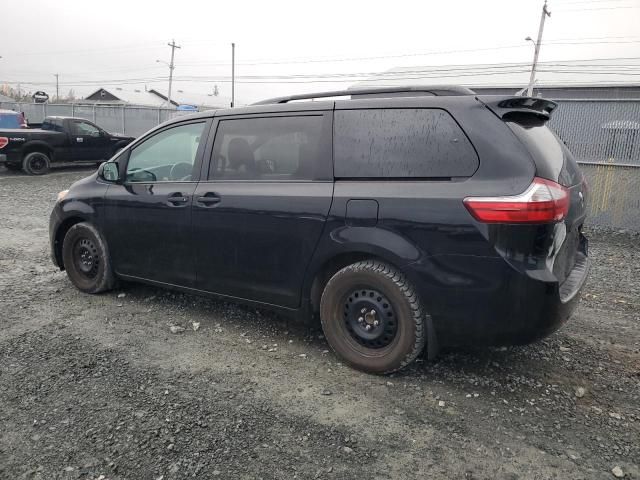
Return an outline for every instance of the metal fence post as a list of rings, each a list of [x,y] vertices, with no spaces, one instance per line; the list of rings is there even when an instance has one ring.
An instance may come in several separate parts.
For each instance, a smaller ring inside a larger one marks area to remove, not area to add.
[[[96,103],[94,103],[93,106],[93,122],[96,123]]]
[[[46,119],[47,113],[46,103],[47,102],[43,103],[43,121],[45,117]]]
[[[74,117],[75,115],[75,105],[73,102],[71,105],[71,116]]]
[[[159,106],[158,111],[158,115],[157,124],[159,125],[161,122],[161,109]]]
[[[124,104],[122,106],[122,130],[123,136],[126,132],[126,123],[125,118],[126,110]]]

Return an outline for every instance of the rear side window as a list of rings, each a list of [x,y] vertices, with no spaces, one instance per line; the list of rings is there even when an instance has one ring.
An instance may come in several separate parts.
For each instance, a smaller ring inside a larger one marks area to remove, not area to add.
[[[45,119],[40,128],[43,130],[55,131],[59,132],[63,132],[64,130],[62,123],[63,122],[59,120],[49,119]]]
[[[337,110],[334,115],[334,137],[335,177],[348,178],[442,178],[471,176],[478,167],[478,157],[469,140],[450,114],[441,109],[363,109],[361,110]]]
[[[267,181],[306,180],[322,179],[330,177],[330,156],[329,123],[324,115],[309,115],[305,116],[246,118],[221,120],[218,125],[212,153],[212,159],[208,178],[212,180],[263,180]]]

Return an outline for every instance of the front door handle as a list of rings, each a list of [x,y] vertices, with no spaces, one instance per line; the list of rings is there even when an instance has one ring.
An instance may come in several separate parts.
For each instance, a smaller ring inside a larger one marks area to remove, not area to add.
[[[183,206],[187,204],[189,199],[180,192],[176,192],[169,195],[167,200],[167,204],[170,206]]]
[[[209,206],[214,205],[220,202],[221,198],[216,194],[212,192],[207,192],[205,195],[197,197],[196,201],[200,204],[205,206]]]

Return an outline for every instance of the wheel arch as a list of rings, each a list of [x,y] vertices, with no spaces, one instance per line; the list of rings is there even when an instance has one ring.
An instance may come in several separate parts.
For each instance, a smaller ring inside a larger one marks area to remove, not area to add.
[[[62,252],[63,241],[68,231],[75,225],[82,222],[90,222],[87,218],[77,215],[73,215],[61,222],[54,235],[54,252],[56,263],[61,270],[65,270]]]
[[[35,140],[25,144],[22,148],[22,160],[29,154],[34,152],[38,152],[43,153],[49,156],[50,160],[53,161],[53,150],[51,146],[44,142]]]
[[[386,252],[365,250],[352,250],[341,252],[326,258],[310,271],[307,284],[305,288],[305,294],[303,297],[303,301],[314,323],[319,322],[320,301],[324,288],[331,277],[341,269],[351,264],[366,260],[377,260],[388,264],[401,271],[404,270],[395,257]]]

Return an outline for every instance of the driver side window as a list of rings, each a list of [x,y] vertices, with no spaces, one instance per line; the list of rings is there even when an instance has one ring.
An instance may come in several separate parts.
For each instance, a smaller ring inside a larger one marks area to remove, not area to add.
[[[174,127],[163,131],[149,138],[132,149],[127,166],[126,177],[127,182],[185,181],[191,181],[196,155],[205,126],[205,122],[198,122]]]
[[[95,126],[87,122],[75,120],[73,124],[74,128],[74,134],[81,136],[96,136],[96,137],[100,135],[100,130]]]

